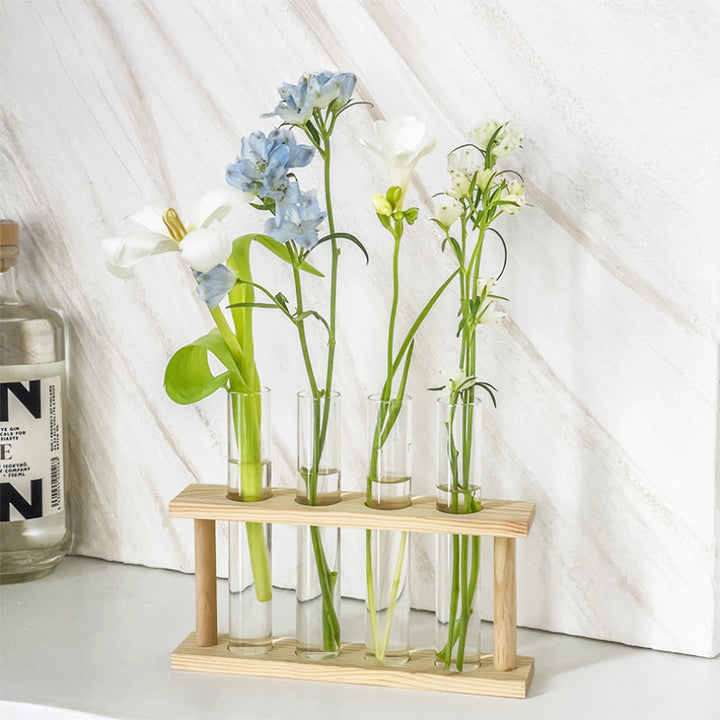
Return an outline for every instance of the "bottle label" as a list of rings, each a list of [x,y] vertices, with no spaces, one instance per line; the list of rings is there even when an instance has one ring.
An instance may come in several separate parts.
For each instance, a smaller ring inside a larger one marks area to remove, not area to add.
[[[0,382],[0,522],[25,521],[48,516],[64,510],[62,412],[62,388],[60,375],[38,379]]]

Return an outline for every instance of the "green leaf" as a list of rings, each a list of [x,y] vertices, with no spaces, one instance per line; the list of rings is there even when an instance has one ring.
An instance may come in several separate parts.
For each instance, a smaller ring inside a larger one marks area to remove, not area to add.
[[[408,225],[412,225],[416,221],[418,217],[418,207],[414,207],[408,209],[404,211],[404,215],[406,222],[407,220]]]
[[[311,121],[308,120],[303,127],[314,145],[319,146],[320,144],[320,137],[318,131],[314,126]]]
[[[319,312],[312,310],[308,310],[294,316],[295,322],[301,322],[310,317],[314,317],[324,325],[329,335],[331,334],[330,328],[328,323],[325,319]]]
[[[178,350],[169,360],[164,377],[164,386],[169,397],[178,404],[191,404],[208,396],[220,388],[228,388],[231,383],[241,383],[242,381],[232,357],[218,329],[213,329],[207,334]],[[208,363],[208,353],[212,353],[227,369],[218,375],[213,375]]]
[[[455,255],[458,261],[461,266],[463,265],[463,255],[461,247],[457,240],[453,237],[449,237],[449,241]]]
[[[341,232],[335,232],[327,235],[319,239],[317,244],[314,247],[333,239],[347,239],[354,243],[363,253],[368,264],[369,262],[369,256],[367,251],[363,245],[358,239],[357,237],[349,233]]]
[[[249,234],[237,238],[235,242],[243,240],[254,240],[281,259],[292,265],[292,260],[286,245],[265,234]],[[324,277],[323,273],[318,270],[308,263],[304,261],[299,266],[300,270],[319,277]],[[228,266],[233,267],[229,261]]]
[[[391,224],[389,216],[385,215],[382,215],[378,213],[377,216],[380,222],[383,226],[384,227],[391,232],[392,232]]]
[[[435,218],[430,218],[430,221],[434,223],[443,230],[443,232],[447,233],[448,229],[448,227]]]
[[[245,308],[251,307],[252,308],[259,308],[280,309],[277,304],[273,303],[249,302],[240,302],[238,303],[233,303],[227,306],[230,308],[240,307]]]

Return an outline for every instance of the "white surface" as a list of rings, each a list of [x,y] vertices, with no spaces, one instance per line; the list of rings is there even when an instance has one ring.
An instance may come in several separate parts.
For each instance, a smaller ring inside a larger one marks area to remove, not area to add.
[[[0,719],[5,720],[112,720],[107,716],[103,716],[75,711],[64,708],[56,708],[48,706],[33,704],[13,702],[0,700]]]
[[[184,205],[219,182],[245,134],[273,123],[257,117],[275,106],[277,86],[305,71],[331,67],[358,73],[358,97],[376,105],[346,113],[340,126],[334,173],[339,228],[357,232],[373,253],[369,269],[351,249],[343,257],[338,373],[349,428],[342,476],[347,490],[363,485],[365,395],[378,389],[389,291],[389,242],[377,223],[367,198],[389,184],[382,166],[355,141],[377,117],[409,112],[425,118],[438,137],[438,153],[422,162],[410,195],[425,215],[405,238],[402,324],[423,302],[450,264],[439,253],[437,229],[427,224],[428,197],[444,186],[443,151],[459,144],[473,124],[490,116],[516,119],[528,136],[517,166],[527,179],[531,208],[503,226],[512,257],[501,290],[511,298],[503,330],[485,333],[479,353],[481,374],[500,388],[500,409],[485,415],[485,494],[538,501],[538,516],[531,540],[521,544],[519,618],[525,625],[704,655],[720,652],[717,435],[718,351],[720,308],[718,43],[720,16],[709,2],[523,2],[336,0],[84,2],[12,2],[0,4],[0,213],[22,221],[25,283],[38,295],[67,310],[72,327],[74,376],[71,428],[78,553],[152,565],[191,569],[190,524],[169,522],[166,502],[190,481],[223,482],[224,409],[221,395],[194,407],[176,407],[161,388],[165,361],[175,349],[208,330],[209,318],[192,291],[193,281],[173,257],[152,258],[139,271],[137,280],[123,284],[105,274],[99,239],[118,231],[123,216],[156,197]],[[265,315],[257,336],[263,381],[274,390],[275,479],[291,485],[294,450],[294,392],[305,385],[293,330],[278,318]],[[426,392],[440,366],[454,367],[454,298],[447,296],[418,342],[411,386],[415,401],[416,492],[431,492],[433,459],[432,403]],[[432,544],[416,542],[413,602],[423,608],[432,604]],[[362,544],[346,543],[345,592],[362,595]],[[290,295],[287,275],[258,251],[255,272],[269,285]],[[292,585],[294,559],[289,551],[276,558],[277,582]],[[232,230],[255,230],[240,214]],[[315,289],[311,305],[324,306]]]
[[[536,631],[519,630],[518,651],[536,658],[536,675],[526,701],[424,692],[171,671],[168,654],[193,627],[193,578],[181,574],[70,557],[53,575],[31,584],[1,587],[0,696],[3,700],[56,706],[122,718],[164,720],[274,719],[365,720],[370,717],[424,720],[477,717],[520,720],[669,719],[715,720],[720,702],[720,661],[650,651]],[[293,633],[294,598],[290,592],[276,591],[275,633]],[[360,602],[344,601],[343,610],[347,641],[360,640]],[[414,643],[423,643],[423,633],[433,633],[430,613],[413,613]],[[221,608],[227,607],[223,582],[219,596]],[[492,627],[486,625],[483,633],[491,647]],[[221,629],[227,628],[224,608],[220,616]]]

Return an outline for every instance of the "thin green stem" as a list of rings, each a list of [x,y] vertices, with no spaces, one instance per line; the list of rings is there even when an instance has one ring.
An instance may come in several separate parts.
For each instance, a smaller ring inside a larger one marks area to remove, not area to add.
[[[391,309],[388,330],[387,355],[387,375],[391,374],[393,361],[394,339],[394,333],[399,297],[399,262],[400,238],[396,232],[394,240],[393,265],[393,289]]]
[[[304,475],[309,505],[315,505],[317,500],[317,489],[320,466],[327,435],[332,398],[332,386],[336,338],[336,318],[338,263],[339,251],[335,237],[331,241],[332,252],[328,353],[325,386],[321,391],[313,368],[302,319],[297,324],[303,357],[313,399],[313,448],[311,464]],[[313,551],[322,597],[323,648],[328,651],[338,650],[340,643],[340,628],[334,604],[334,589],[337,579],[337,573],[330,571],[322,543],[319,527],[310,527]],[[318,111],[315,118],[323,141],[321,146],[310,136],[324,163],[325,196],[330,234],[335,234],[335,229],[330,188],[330,130],[326,129],[324,120]],[[293,263],[296,298],[298,314],[303,313],[302,294],[298,263]]]
[[[377,658],[379,643],[379,638],[374,588],[374,579],[372,559],[372,530],[366,529],[366,546],[365,550],[366,558],[366,579],[367,593],[368,613],[371,629],[373,648]]]
[[[399,588],[402,577],[402,572],[404,561],[408,533],[404,530],[401,535],[400,545],[396,562],[390,596],[390,600],[386,617],[384,638],[378,652],[378,646],[375,644],[375,653],[379,662],[382,662],[386,656],[391,636],[394,613],[399,594]]]

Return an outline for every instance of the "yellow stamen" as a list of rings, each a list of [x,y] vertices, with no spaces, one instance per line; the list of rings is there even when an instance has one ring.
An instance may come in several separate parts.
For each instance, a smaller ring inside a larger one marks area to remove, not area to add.
[[[175,241],[179,242],[188,234],[177,213],[173,208],[169,208],[163,215],[163,221],[171,236]]]

